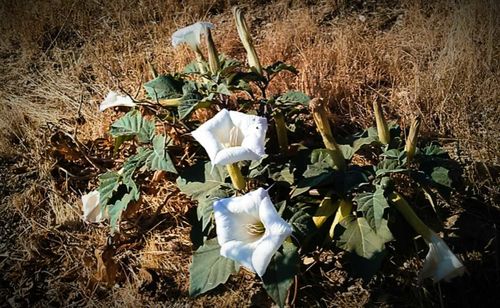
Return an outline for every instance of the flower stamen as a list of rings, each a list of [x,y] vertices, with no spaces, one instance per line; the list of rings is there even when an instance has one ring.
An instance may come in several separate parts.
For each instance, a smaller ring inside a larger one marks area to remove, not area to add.
[[[265,228],[262,222],[256,222],[258,223],[250,224],[245,224],[244,226],[249,234],[253,236],[259,236],[265,233]]]

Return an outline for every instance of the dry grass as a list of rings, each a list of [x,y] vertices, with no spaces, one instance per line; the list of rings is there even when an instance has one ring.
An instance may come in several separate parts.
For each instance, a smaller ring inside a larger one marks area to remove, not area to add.
[[[116,262],[121,267],[120,287],[107,288],[96,282],[96,250],[105,243],[105,228],[84,226],[79,220],[79,196],[96,185],[87,179],[71,186],[72,179],[53,178],[55,165],[48,140],[55,131],[68,132],[81,142],[105,137],[112,114],[96,112],[98,104],[110,89],[122,89],[133,95],[142,96],[141,84],[149,79],[147,61],[151,61],[160,72],[179,70],[193,58],[188,49],[173,50],[170,44],[170,35],[177,28],[201,19],[213,21],[217,26],[214,39],[222,53],[245,60],[229,10],[234,1],[87,1],[3,1],[0,7],[0,146],[3,188],[0,212],[8,223],[2,229],[0,296],[12,305],[112,305],[221,305],[234,306],[243,303],[269,305],[261,289],[251,290],[252,276],[245,274],[234,278],[217,293],[195,300],[186,298],[190,247],[187,218],[190,205],[170,187],[149,195],[143,212],[152,214],[169,194],[175,196],[162,211],[158,226],[141,235],[136,245],[117,252]],[[243,5],[248,12],[261,61],[266,64],[282,59],[300,70],[298,78],[285,74],[276,80],[270,90],[276,92],[294,88],[327,99],[335,115],[335,128],[372,125],[373,119],[370,106],[374,100],[380,100],[389,116],[405,125],[415,115],[422,115],[425,137],[439,138],[453,149],[452,155],[467,165],[466,174],[473,190],[493,208],[499,203],[498,151],[500,147],[499,46],[498,1],[386,1],[277,1]],[[395,293],[381,294],[382,284],[369,291],[352,280],[322,287],[326,294],[336,294],[333,305],[344,306],[398,302]],[[422,304],[437,304],[436,289],[432,298],[420,292],[414,281],[405,285]],[[468,254],[492,257],[488,250],[475,247],[461,250]],[[308,291],[307,284],[302,292],[305,302],[317,293]],[[327,270],[337,279],[340,272],[333,266]],[[473,267],[482,261],[476,257],[468,257]],[[490,210],[481,209],[478,215],[488,216]],[[76,120],[81,117],[85,119],[84,125]]]

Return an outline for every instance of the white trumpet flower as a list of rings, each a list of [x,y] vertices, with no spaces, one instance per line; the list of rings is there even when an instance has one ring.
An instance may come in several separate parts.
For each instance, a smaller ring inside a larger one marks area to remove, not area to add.
[[[262,158],[265,153],[265,137],[268,125],[266,118],[223,109],[219,113],[192,132],[192,136],[204,147],[213,165],[226,165],[238,162],[244,160],[257,160]]]
[[[116,92],[112,91],[110,91],[103,102],[100,105],[99,109],[101,112],[108,108],[119,106],[133,107],[137,106],[129,96],[124,96],[120,95]]]
[[[433,280],[435,282],[442,280],[448,281],[454,277],[463,275],[465,268],[461,261],[457,258],[444,241],[438,235],[431,231],[430,240],[427,241],[429,245],[429,250],[422,269],[419,275],[419,279],[422,280],[431,276]]]
[[[180,29],[176,31],[172,34],[172,44],[174,48],[183,43],[188,44],[193,51],[199,51],[199,49],[201,38],[201,34],[206,34],[208,29],[214,29],[214,24],[207,22],[198,22],[191,25]]]
[[[265,273],[268,266],[273,256],[282,244],[292,233],[292,227],[279,216],[266,190],[260,188],[242,196],[222,199],[218,200],[214,202],[214,213],[216,225],[217,238],[221,247],[220,254],[225,257],[236,261],[245,267],[262,277]]]
[[[100,200],[100,196],[99,191],[95,190],[91,192],[82,196],[81,198],[83,206],[82,205],[83,215],[83,220],[92,223],[98,223],[103,221],[109,218],[106,212],[102,214],[99,204]]]

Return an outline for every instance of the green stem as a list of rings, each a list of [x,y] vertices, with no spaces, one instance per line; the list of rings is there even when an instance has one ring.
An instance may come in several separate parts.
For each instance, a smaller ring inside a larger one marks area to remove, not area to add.
[[[234,188],[238,190],[242,190],[246,187],[246,183],[245,179],[244,179],[240,169],[237,164],[238,163],[235,163],[231,164],[225,165],[229,174]]]
[[[416,232],[422,236],[427,242],[431,241],[432,231],[416,214],[411,207],[403,197],[397,192],[394,192],[389,195],[389,200],[403,216]]]

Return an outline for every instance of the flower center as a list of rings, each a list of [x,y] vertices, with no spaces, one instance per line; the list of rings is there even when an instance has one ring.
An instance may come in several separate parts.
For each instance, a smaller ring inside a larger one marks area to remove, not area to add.
[[[240,145],[241,144],[239,136],[239,131],[238,127],[235,126],[231,128],[229,132],[229,141],[223,145],[228,148],[231,147],[236,147]]]
[[[253,224],[248,224],[244,225],[248,233],[249,234],[253,236],[257,236],[261,235],[265,232],[265,228],[261,221]]]

